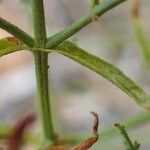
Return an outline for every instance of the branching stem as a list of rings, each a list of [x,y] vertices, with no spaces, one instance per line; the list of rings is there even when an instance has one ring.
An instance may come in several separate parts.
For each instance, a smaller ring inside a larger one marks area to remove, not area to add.
[[[67,27],[63,30],[59,32],[52,36],[53,37],[48,38],[48,41],[46,47],[48,48],[52,48],[56,47],[56,46],[70,37],[76,33],[84,27],[93,21],[93,16],[100,16],[102,15],[109,10],[121,3],[127,0],[110,0],[112,1],[107,1],[103,3],[100,4],[102,5],[98,5],[93,8],[92,11],[88,12],[90,13],[83,17],[82,17],[78,20],[69,26]]]
[[[115,125],[120,131],[126,141],[126,142],[128,146],[129,150],[138,150],[140,146],[140,144],[136,141],[133,143],[128,134],[125,128],[126,127],[118,123],[115,124]]]

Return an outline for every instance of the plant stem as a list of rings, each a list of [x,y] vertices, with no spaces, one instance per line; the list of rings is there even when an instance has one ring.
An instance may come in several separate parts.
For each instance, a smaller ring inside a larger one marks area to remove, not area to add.
[[[53,138],[53,129],[52,122],[51,111],[49,98],[48,75],[48,67],[47,62],[48,64],[47,54],[46,54],[42,52],[35,52],[35,66],[36,72],[37,84],[37,88],[38,96],[40,103],[41,119],[43,127],[44,137],[47,140],[52,140]]]
[[[37,88],[38,96],[40,103],[40,112],[43,129],[44,138],[44,142],[48,142],[52,141],[54,137],[52,121],[50,104],[49,95],[48,76],[48,54],[44,52],[37,51],[34,53],[35,59],[35,64],[37,83]],[[33,21],[34,29],[35,43],[35,47],[38,48],[45,48],[46,41],[47,39],[45,25],[44,8],[43,4],[43,0],[33,0]]]
[[[128,134],[125,128],[126,127],[118,123],[115,123],[115,125],[120,131],[126,141],[128,148],[128,149],[133,150],[138,150],[140,145],[140,144],[135,141],[134,143],[133,143]]]
[[[93,18],[96,14],[96,16],[100,16],[102,15],[109,10],[121,3],[127,0],[110,0],[105,2],[100,5],[95,6],[87,15],[82,17],[78,20],[76,21],[68,27],[67,27],[63,30],[57,33],[49,38],[48,37],[47,48],[52,48],[56,47],[56,46],[70,37],[76,33],[84,27],[93,21],[92,17]]]
[[[6,31],[14,36],[23,42],[27,45],[31,47],[35,46],[34,45],[34,41],[32,37],[28,34],[16,26],[11,23],[0,17],[0,28],[4,29]]]

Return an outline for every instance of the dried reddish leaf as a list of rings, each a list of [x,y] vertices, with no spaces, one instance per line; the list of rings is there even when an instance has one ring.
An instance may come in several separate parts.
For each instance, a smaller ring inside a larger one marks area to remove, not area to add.
[[[7,37],[7,39],[10,43],[11,42],[17,45],[18,45],[18,46],[23,44],[23,42],[14,37]]]
[[[22,119],[17,123],[13,132],[10,136],[8,140],[8,149],[6,150],[19,150],[22,143],[24,133],[25,129],[29,127],[29,125],[30,125],[35,121],[36,117],[36,115],[32,113],[33,114],[29,114]]]
[[[93,23],[94,21],[98,21],[99,17],[100,16],[95,15],[93,17],[92,15],[92,19]]]
[[[133,3],[132,13],[133,17],[139,17],[139,13],[140,5],[140,1],[138,0],[134,0]]]
[[[79,145],[73,148],[72,150],[87,150],[93,146],[97,141],[99,138],[98,133],[98,129],[99,121],[98,114],[94,112],[91,112],[95,118],[95,120],[93,126],[93,132],[94,136],[88,139]]]
[[[48,150],[87,150],[93,146],[93,144],[95,144],[99,138],[98,133],[99,119],[98,114],[94,112],[91,112],[92,114],[95,118],[93,126],[92,130],[93,128],[93,132],[94,136],[88,139],[82,143],[72,148],[66,148],[62,146],[56,146],[48,148]]]

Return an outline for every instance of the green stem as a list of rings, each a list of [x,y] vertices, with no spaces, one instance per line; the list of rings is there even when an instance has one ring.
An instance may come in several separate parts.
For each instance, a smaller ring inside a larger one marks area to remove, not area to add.
[[[115,125],[120,131],[126,141],[127,144],[129,149],[132,150],[138,150],[140,145],[136,142],[133,144],[125,128],[126,127],[118,123],[115,124]]]
[[[43,125],[44,139],[47,140],[52,140],[53,138],[53,129],[51,113],[50,103],[49,98],[48,75],[48,67],[47,62],[48,64],[47,54],[46,54],[42,52],[35,52],[35,67],[36,71],[37,85],[38,99],[39,97],[41,115],[42,127]]]
[[[35,64],[37,83],[37,88],[38,96],[40,104],[41,119],[43,128],[44,140],[44,142],[48,142],[48,143],[53,140],[54,136],[53,129],[52,121],[50,104],[49,95],[48,76],[48,54],[44,52],[37,51],[34,53],[35,59]],[[35,47],[38,48],[45,48],[46,41],[47,39],[45,25],[44,9],[43,2],[42,0],[33,0],[33,21],[34,29],[35,43]]]
[[[52,36],[53,37],[48,38],[47,47],[48,48],[53,48],[70,37],[76,33],[84,27],[93,21],[93,16],[100,16],[102,15],[109,10],[121,3],[127,0],[109,0],[105,2],[100,5],[95,6],[92,10],[92,11],[89,12],[89,14],[83,17],[82,17],[78,20],[73,23],[73,24],[61,31]]]
[[[47,39],[46,32],[45,23],[44,8],[43,4],[43,0],[33,0],[33,19],[34,33],[35,43],[36,47],[45,48],[45,46]]]
[[[34,41],[32,37],[28,34],[16,26],[12,24],[4,19],[0,17],[0,28],[4,29],[6,31],[14,36],[25,43],[27,45],[31,47],[35,46],[34,45]]]

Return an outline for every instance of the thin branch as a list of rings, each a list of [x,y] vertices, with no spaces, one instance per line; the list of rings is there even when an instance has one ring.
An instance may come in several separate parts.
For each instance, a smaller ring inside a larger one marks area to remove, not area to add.
[[[12,35],[17,38],[21,41],[25,43],[27,45],[31,47],[35,46],[34,45],[34,41],[32,37],[28,34],[16,26],[11,23],[0,17],[0,28],[4,29],[6,31]]]
[[[45,24],[44,8],[43,4],[43,0],[34,0],[32,1],[33,5],[33,19],[34,33],[35,43],[36,47],[43,47],[41,48],[45,47],[46,42],[47,38]]]
[[[93,21],[93,16],[100,16],[102,15],[109,10],[121,3],[127,0],[110,0],[112,1],[107,1],[103,3],[100,4],[102,5],[95,6],[93,10],[89,12],[89,14],[83,17],[82,17],[78,20],[73,23],[73,24],[68,27],[67,27],[63,30],[57,33],[48,39],[47,46],[46,44],[47,48],[53,48],[59,44],[60,43],[64,41],[76,33],[81,29]]]
[[[115,125],[120,131],[126,141],[127,144],[129,148],[129,150],[138,150],[140,146],[139,142],[138,144],[136,140],[134,143],[133,143],[128,134],[125,128],[125,126],[121,125],[118,123],[115,124]]]

